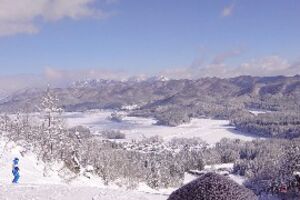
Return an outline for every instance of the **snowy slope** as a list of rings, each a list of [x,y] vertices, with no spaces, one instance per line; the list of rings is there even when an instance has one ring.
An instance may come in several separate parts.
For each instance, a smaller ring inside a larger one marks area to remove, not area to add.
[[[166,189],[158,191],[152,189],[141,182],[136,190],[127,190],[114,185],[105,186],[99,178],[93,177],[91,179],[81,176],[68,184],[63,181],[55,170],[46,177],[43,175],[45,164],[37,159],[35,155],[29,152],[24,153],[22,148],[11,142],[8,141],[0,136],[0,199],[3,200],[166,200],[169,194],[177,188]],[[16,157],[20,158],[20,172],[21,176],[20,183],[16,185],[11,183],[12,178],[11,171],[12,160]],[[228,173],[232,168],[234,164],[231,163],[225,164],[206,166],[202,172],[208,172],[213,171],[221,174]],[[229,177],[240,184],[244,182],[245,178],[230,174]],[[184,183],[187,183],[197,178],[197,176],[186,173]],[[59,165],[57,165],[55,169],[58,170]]]
[[[166,200],[168,195],[169,194],[162,194],[156,191],[143,187],[142,187],[135,191],[130,191],[114,186],[105,186],[100,179],[94,178],[88,179],[84,177],[80,177],[72,183],[67,184],[54,172],[47,177],[43,177],[43,171],[45,164],[37,159],[35,155],[31,153],[21,153],[22,149],[13,143],[9,142],[0,136],[0,199],[3,200],[101,200],[134,200],[138,199],[143,200]],[[21,177],[19,185],[14,185],[11,183],[12,179],[11,171],[12,161],[16,157],[20,157],[20,173]]]
[[[43,185],[38,184],[34,185],[27,184],[25,185],[8,185],[0,186],[0,194],[1,200],[166,200],[168,197],[157,194],[150,194],[132,191],[119,190],[98,188],[96,187],[76,186],[60,185],[53,185],[49,184]]]
[[[43,175],[43,169],[41,163],[39,166],[37,160],[33,154],[28,154],[26,155],[26,159],[22,159],[22,154],[21,156],[22,149],[11,142],[8,143],[6,139],[1,138],[0,141],[0,182],[4,184],[8,184],[11,182],[12,178],[11,172],[12,164],[12,160],[16,157],[20,158],[21,162],[20,163],[20,168],[22,169],[21,174],[26,174],[26,176],[22,177],[21,182],[24,183],[34,183],[37,179]],[[43,181],[48,181],[45,179],[43,179]],[[23,166],[27,166],[24,169]]]

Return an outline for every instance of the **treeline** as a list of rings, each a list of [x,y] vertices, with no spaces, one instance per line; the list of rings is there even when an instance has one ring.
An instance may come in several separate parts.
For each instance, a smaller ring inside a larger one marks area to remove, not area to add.
[[[277,112],[272,112],[255,115],[248,114],[240,116],[231,120],[231,124],[235,126],[238,130],[262,137],[281,138],[291,139],[300,137],[300,113],[296,110],[297,111]]]
[[[244,185],[255,192],[259,196],[277,195],[285,199],[287,196],[291,197],[300,197],[300,140],[273,139],[265,140],[255,140],[246,142],[239,140],[223,139],[213,147],[209,148],[210,157],[212,164],[221,163],[235,163],[231,173],[242,176],[246,178]],[[204,156],[204,162],[206,162],[207,157]]]
[[[238,99],[229,99],[218,97],[212,97],[203,95],[201,99],[194,99],[194,102],[190,99],[186,100],[181,97],[172,97],[175,99],[170,99],[166,102],[161,102],[148,106],[143,107],[130,113],[131,116],[146,117],[152,117],[156,119],[158,125],[173,126],[177,126],[181,124],[188,123],[193,118],[207,118],[220,119],[224,120],[233,118],[243,112],[247,112],[243,103]]]
[[[299,175],[300,169],[300,140],[294,140],[290,141],[284,140],[278,140],[272,139],[270,140],[264,140],[244,143],[246,144],[239,147],[240,157],[235,162],[233,173],[247,177],[246,186],[254,191],[258,194],[276,194],[290,196],[300,196],[300,179]]]

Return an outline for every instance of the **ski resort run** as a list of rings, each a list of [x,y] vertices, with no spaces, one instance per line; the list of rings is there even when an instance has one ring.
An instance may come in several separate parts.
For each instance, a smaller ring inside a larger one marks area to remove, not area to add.
[[[67,183],[61,178],[59,174],[61,167],[59,164],[54,165],[50,167],[46,165],[41,161],[31,152],[23,152],[23,149],[12,142],[0,137],[0,199],[3,200],[113,200],[166,200],[169,193],[173,190],[159,192],[143,185],[136,190],[126,190],[125,188],[121,188],[116,185],[105,186],[100,178],[92,177],[89,178],[81,176],[69,183]],[[20,168],[21,178],[19,184],[12,184],[11,166],[12,161],[16,157],[20,157]],[[47,176],[45,173],[45,168],[49,167]]]
[[[70,182],[66,182],[62,177],[62,167],[58,162],[52,165],[46,164],[37,158],[35,154],[31,152],[25,152],[24,149],[12,142],[0,136],[0,194],[1,200],[113,200],[166,200],[168,197],[176,188],[172,188],[156,190],[152,189],[145,184],[141,183],[139,185],[136,189],[130,190],[121,187],[115,184],[105,185],[99,177],[89,176],[89,178],[83,175],[80,176]],[[16,157],[20,158],[21,180],[19,184],[12,184],[11,165],[12,159]],[[228,164],[223,164],[210,166],[206,166],[203,171],[199,171],[196,173],[205,173],[213,171],[218,171],[219,174],[226,174],[233,166],[232,162]],[[194,180],[197,176],[186,173],[184,181],[185,184]],[[242,184],[244,180],[242,177],[230,174],[230,178],[240,184]]]

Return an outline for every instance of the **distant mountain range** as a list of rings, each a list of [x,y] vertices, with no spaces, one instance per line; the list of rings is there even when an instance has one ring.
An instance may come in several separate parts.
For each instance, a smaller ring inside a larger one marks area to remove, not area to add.
[[[10,90],[0,89],[0,100],[8,97],[8,95],[9,97],[11,93],[8,91]]]
[[[290,77],[281,76],[271,77],[261,77],[241,76],[233,78],[224,79],[218,78],[204,78],[196,80],[170,80],[164,77],[159,77],[143,80],[129,80],[125,81],[107,80],[88,80],[75,82],[67,88],[53,88],[52,92],[60,99],[60,103],[66,111],[83,111],[93,109],[120,109],[126,106],[135,105],[136,109],[130,114],[135,115],[150,116],[158,118],[168,113],[175,114],[184,110],[186,118],[204,116],[219,118],[228,118],[233,110],[250,108],[276,110],[292,110],[299,109],[300,105],[300,75]],[[39,107],[41,99],[45,92],[44,90],[32,88],[20,91],[0,101],[0,111],[4,112],[31,111],[37,111]],[[185,122],[185,120],[177,122],[180,123]],[[223,113],[224,109],[228,110]]]

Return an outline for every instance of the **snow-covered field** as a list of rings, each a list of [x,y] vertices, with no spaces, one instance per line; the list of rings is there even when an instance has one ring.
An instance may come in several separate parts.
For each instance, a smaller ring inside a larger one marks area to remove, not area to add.
[[[257,116],[257,115],[266,113],[273,112],[268,110],[263,110],[255,109],[257,110],[251,109],[253,110],[249,110],[249,112]]]
[[[67,122],[67,125],[71,127],[73,126],[82,125],[88,127],[94,134],[98,134],[104,130],[119,130],[126,134],[126,139],[141,139],[145,137],[149,137],[158,135],[166,140],[169,140],[175,137],[182,137],[186,138],[197,137],[201,138],[205,141],[210,144],[214,144],[222,139],[222,138],[239,139],[247,141],[255,139],[253,136],[246,135],[240,132],[236,131],[234,127],[229,126],[229,121],[225,120],[201,119],[193,119],[190,123],[181,125],[176,127],[158,126],[153,124],[157,122],[153,119],[133,117],[125,117],[122,122],[115,122],[107,119],[110,115],[112,111],[103,110],[99,111],[92,111],[81,113],[65,113],[64,116]]]

